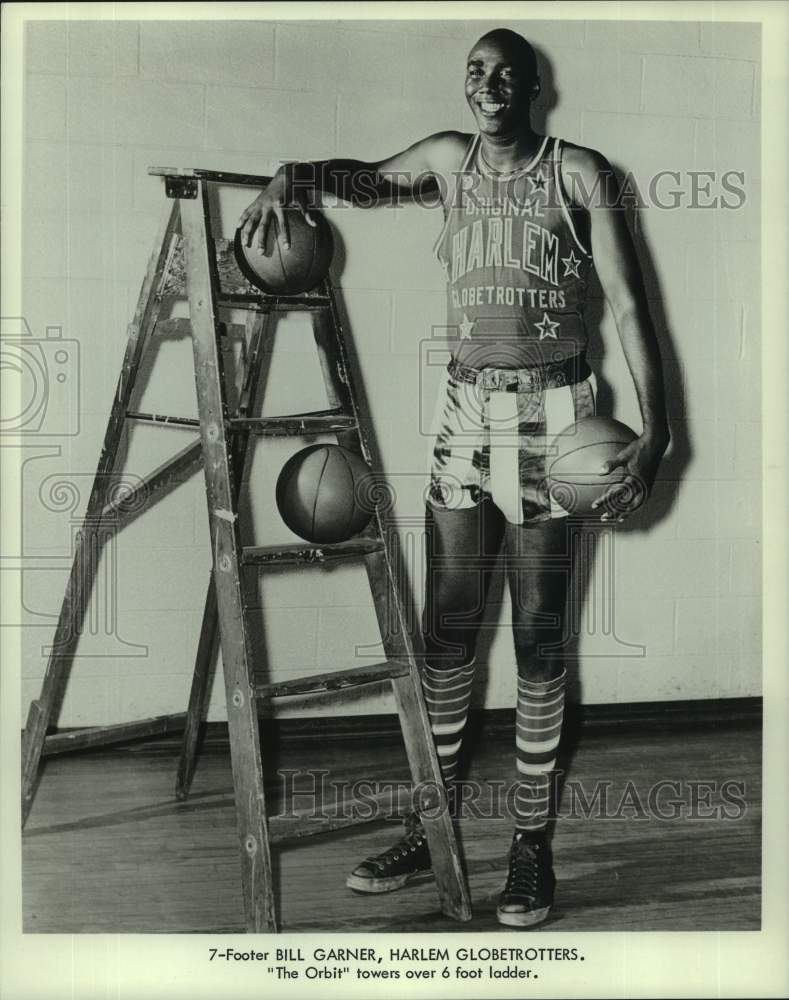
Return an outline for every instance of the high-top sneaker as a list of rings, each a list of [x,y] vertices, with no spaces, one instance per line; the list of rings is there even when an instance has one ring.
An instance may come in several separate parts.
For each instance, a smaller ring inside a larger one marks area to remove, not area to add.
[[[418,814],[412,813],[405,818],[406,834],[390,848],[381,854],[369,857],[352,871],[345,884],[354,891],[362,893],[382,893],[391,892],[413,883],[428,881],[434,877],[426,836]]]
[[[516,831],[511,845],[508,876],[505,887],[499,898],[496,917],[501,924],[518,927],[530,926],[545,920],[552,906],[556,881],[552,866],[551,851],[544,831]]]

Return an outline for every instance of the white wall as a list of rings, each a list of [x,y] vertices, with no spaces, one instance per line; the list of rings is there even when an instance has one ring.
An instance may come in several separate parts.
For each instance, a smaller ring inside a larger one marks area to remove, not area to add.
[[[298,23],[30,22],[27,27],[24,312],[35,336],[56,325],[80,347],[79,434],[40,437],[27,453],[24,482],[25,554],[36,560],[25,574],[25,702],[37,693],[69,566],[69,548],[96,463],[136,297],[164,201],[160,180],[146,176],[148,164],[187,165],[266,173],[280,157],[384,156],[437,129],[474,127],[462,97],[463,61],[469,46],[491,23],[433,22]],[[615,537],[615,632],[620,641],[646,647],[640,656],[598,631],[581,639],[580,696],[588,703],[754,695],[760,692],[759,28],[747,25],[576,21],[515,23],[542,54],[546,130],[600,149],[643,184],[659,170],[681,170],[686,191],[688,170],[745,171],[747,202],[739,211],[647,210],[641,214],[639,245],[666,359],[674,440],[649,510]],[[115,607],[115,634],[101,623],[82,637],[61,724],[103,723],[184,708],[210,562],[201,475],[122,533],[102,568],[117,596],[98,600],[99,612]],[[429,253],[439,226],[438,213],[412,208],[330,212],[346,251],[340,283],[385,468],[396,488],[403,533],[418,537],[428,444],[420,427],[420,400],[428,406],[440,372],[420,364],[420,344],[443,319],[442,272]],[[271,677],[352,665],[378,637],[362,569],[286,574],[262,582]],[[279,329],[267,413],[323,405],[307,329],[294,317]],[[164,342],[141,409],[195,413],[190,344]],[[612,414],[639,427],[635,396],[610,317],[603,315],[600,370]],[[255,532],[260,543],[289,538],[273,504],[273,478],[294,444],[285,442],[255,456]],[[511,705],[515,686],[506,598],[480,682],[488,707]],[[189,440],[186,432],[141,429],[135,431],[127,468],[141,475]],[[228,235],[248,193],[230,190],[222,195],[223,228]],[[392,710],[388,700],[364,698],[344,709],[357,712]],[[80,499],[70,506],[52,486],[58,478],[76,485]],[[221,685],[216,684],[210,718],[223,718]],[[51,414],[70,408],[52,393]]]

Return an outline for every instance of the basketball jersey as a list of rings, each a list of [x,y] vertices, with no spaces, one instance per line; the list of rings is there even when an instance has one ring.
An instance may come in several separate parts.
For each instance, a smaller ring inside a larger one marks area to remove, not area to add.
[[[509,174],[497,173],[484,163],[479,134],[472,139],[460,170],[452,177],[444,204],[445,224],[434,248],[447,277],[447,333],[454,359],[472,367],[523,368],[568,358],[582,352],[588,344],[583,312],[592,257],[580,241],[563,194],[560,172],[561,140],[546,136],[531,162]]]

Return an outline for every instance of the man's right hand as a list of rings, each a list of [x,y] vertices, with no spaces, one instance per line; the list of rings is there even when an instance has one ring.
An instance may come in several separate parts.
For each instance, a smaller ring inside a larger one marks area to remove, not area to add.
[[[275,220],[283,249],[289,249],[290,239],[286,208],[296,208],[302,212],[309,225],[315,226],[316,222],[307,208],[303,191],[297,191],[289,182],[285,171],[280,168],[267,186],[240,216],[238,224],[244,245],[250,248],[254,244],[260,254],[264,253],[270,226]]]
[[[411,193],[418,187],[424,194],[426,175],[449,176],[458,169],[468,147],[471,135],[455,132],[442,132],[426,137],[395,156],[375,162],[366,162],[349,159],[334,159],[315,163],[289,164],[280,168],[267,187],[240,216],[239,225],[243,242],[247,247],[255,245],[260,253],[264,253],[270,226],[275,219],[282,247],[287,250],[290,245],[286,208],[299,210],[311,226],[318,225],[307,206],[312,192],[319,190],[353,203],[369,207],[402,192]],[[360,194],[360,199],[354,200],[354,193]]]

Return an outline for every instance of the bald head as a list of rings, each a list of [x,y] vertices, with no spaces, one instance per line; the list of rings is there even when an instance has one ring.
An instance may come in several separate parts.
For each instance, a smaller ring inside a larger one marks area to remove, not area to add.
[[[474,46],[472,51],[484,42],[494,44],[507,54],[513,63],[520,68],[526,80],[535,80],[538,76],[536,53],[530,43],[521,35],[509,29],[499,28],[491,31],[482,36]]]
[[[527,40],[515,32],[504,28],[489,32],[477,41],[468,56],[465,85],[466,98],[481,134],[498,141],[530,130],[530,106],[537,97],[540,89],[535,52]]]

